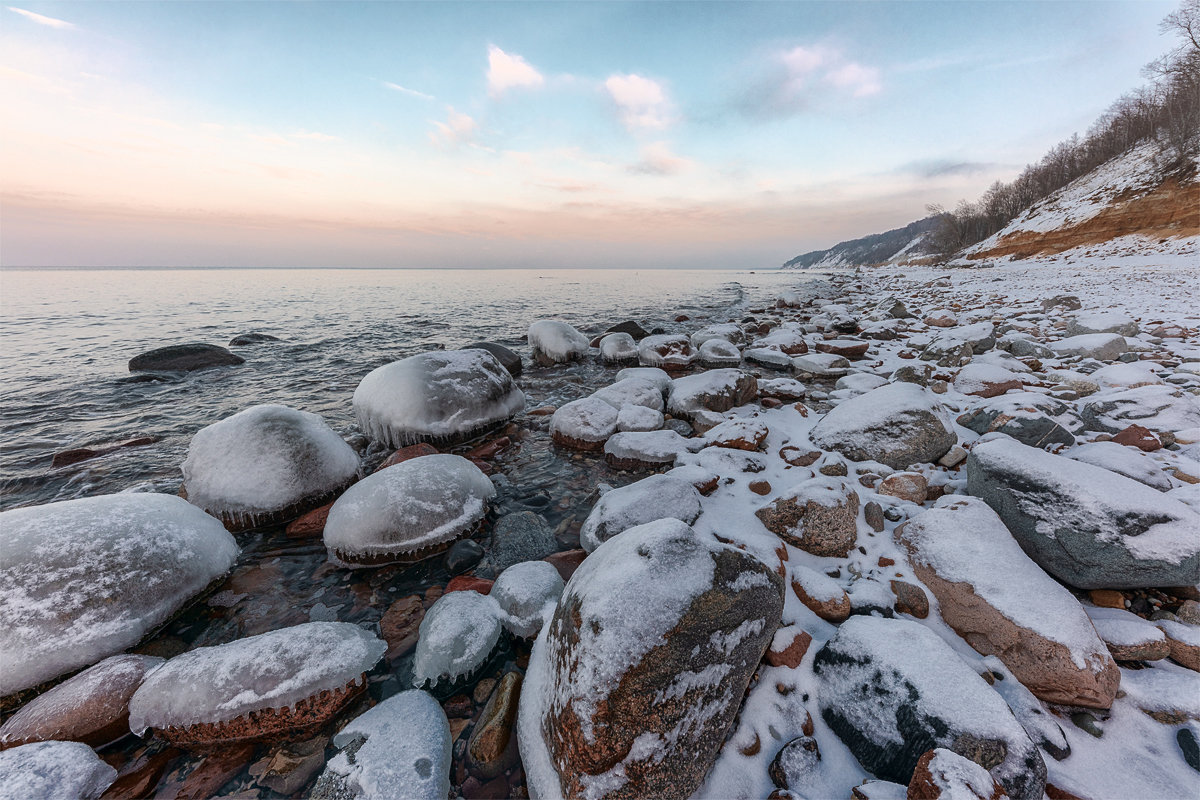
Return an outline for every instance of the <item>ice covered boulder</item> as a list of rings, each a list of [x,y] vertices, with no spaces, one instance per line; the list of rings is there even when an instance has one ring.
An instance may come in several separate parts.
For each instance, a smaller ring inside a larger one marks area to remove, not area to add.
[[[1116,433],[1135,423],[1154,431],[1175,431],[1200,426],[1200,404],[1192,394],[1164,385],[1148,385],[1096,396],[1085,403],[1081,411],[1083,420],[1089,430]]]
[[[1139,332],[1139,326],[1131,317],[1119,312],[1092,312],[1077,315],[1068,319],[1066,326],[1066,334],[1070,337],[1092,334],[1112,333],[1124,336],[1137,336]]]
[[[617,432],[631,432],[636,431],[641,432],[658,430],[664,426],[664,416],[662,412],[651,408],[635,405],[625,405],[618,411],[617,420]]]
[[[956,419],[959,424],[981,435],[993,432],[1005,434],[1025,444],[1039,448],[1054,444],[1075,444],[1074,431],[1082,426],[1069,405],[1060,400],[1033,392],[1010,392],[975,404]]]
[[[117,770],[101,760],[89,746],[78,742],[48,741],[29,744],[0,752],[0,800],[97,800],[117,778]]]
[[[607,463],[614,469],[630,471],[645,471],[673,465],[680,454],[687,452],[694,446],[692,441],[682,436],[674,430],[657,430],[645,432],[619,432],[610,437],[603,447]]]
[[[813,427],[809,437],[814,444],[826,450],[834,450],[855,461],[876,460],[894,469],[903,469],[911,464],[936,461],[958,442],[952,423],[943,406],[927,391],[918,385],[909,383],[892,383],[847,400],[830,411]]]
[[[223,347],[204,343],[189,343],[163,347],[140,354],[129,361],[128,368],[130,372],[147,371],[179,372],[200,370],[214,367],[238,365],[245,363],[244,359]]]
[[[413,685],[419,687],[428,683],[437,684],[442,678],[453,682],[474,672],[488,659],[498,641],[501,631],[501,614],[495,600],[474,591],[456,591],[442,596],[427,611],[419,627],[419,634],[413,668]]]
[[[664,370],[653,367],[627,367],[618,371],[615,377],[617,382],[632,378],[636,378],[650,382],[658,388],[666,396],[673,383],[671,376]]]
[[[737,367],[743,358],[737,346],[721,338],[714,338],[706,341],[699,346],[699,359],[702,365],[709,368],[720,368]]]
[[[755,557],[696,532],[679,520],[667,518],[628,530],[598,547],[575,572],[546,631],[535,643],[520,700],[518,724],[521,755],[532,797],[687,798],[699,787],[729,733],[747,686],[778,625],[783,606],[780,577]]]
[[[187,602],[228,571],[239,553],[233,537],[217,520],[178,497],[163,494],[129,493],[70,500],[0,513],[0,528],[3,532],[3,556],[0,560],[0,697],[29,688],[73,670],[90,665],[134,645],[166,621]]]
[[[527,337],[528,342],[533,351],[535,360],[544,366],[550,366],[557,363],[563,363],[577,359],[587,354],[589,347],[589,340],[569,323],[553,320],[539,320],[529,326]]]
[[[942,618],[978,652],[999,657],[1024,685],[1044,701],[1070,705],[1110,708],[1118,688],[1121,674],[1079,602],[1026,555],[993,510],[979,498],[945,496],[931,509],[914,517],[896,529],[895,540],[907,550],[916,575],[938,599]]]
[[[599,342],[599,351],[601,359],[608,363],[622,363],[636,361],[639,353],[637,343],[630,334],[617,332],[605,335]]]
[[[355,451],[318,416],[281,405],[257,405],[201,429],[193,436],[182,469],[186,500],[220,519],[231,531],[283,523],[332,500],[358,476],[359,459]]]
[[[332,505],[324,529],[324,542],[331,554],[341,563],[352,566],[419,561],[444,551],[453,540],[473,529],[485,516],[488,503],[496,492],[493,482],[473,463],[460,455],[434,454],[408,460],[376,472],[353,486]]]
[[[689,418],[698,411],[704,410],[722,412],[753,401],[757,396],[757,379],[752,375],[737,369],[718,369],[678,378],[673,381],[670,387],[666,409],[675,416]]]
[[[689,481],[666,475],[655,475],[605,493],[597,502],[580,529],[580,546],[591,553],[605,541],[630,528],[663,518],[674,518],[689,524],[694,523],[701,513],[701,495]]]
[[[599,397],[591,396],[564,404],[557,409],[551,417],[550,426],[551,437],[555,444],[579,450],[594,451],[603,448],[605,441],[617,431],[618,409]]]
[[[407,690],[391,697],[352,720],[332,738],[332,743],[342,750],[328,762],[325,770],[312,789],[311,800],[445,800],[449,794],[452,755],[451,734],[446,714],[436,700],[423,690]]]
[[[618,410],[627,405],[639,405],[659,411],[664,410],[663,394],[656,384],[642,378],[625,378],[600,389],[593,393],[592,397],[602,400]]]
[[[1109,333],[1098,333],[1074,336],[1049,344],[1050,349],[1059,357],[1069,358],[1074,357],[1093,358],[1101,361],[1112,361],[1128,350],[1128,345],[1123,336]]]
[[[97,747],[105,745],[130,733],[128,722],[128,702],[147,674],[163,663],[163,659],[149,656],[123,654],[108,658],[34,698],[8,719],[0,729],[0,748],[16,746],[33,742],[57,740],[82,742]]]
[[[1171,482],[1157,461],[1145,455],[1135,448],[1126,446],[1110,441],[1099,441],[1085,444],[1072,449],[1064,453],[1068,458],[1093,465],[1119,474],[1160,491],[1166,492],[1171,489]]]
[[[996,434],[978,440],[967,459],[968,492],[986,501],[995,510],[1026,553],[1044,569],[1066,583],[1079,588],[1138,588],[1195,584],[1200,578],[1200,514],[1166,495],[1116,473],[1027,446],[1005,436]]]
[[[437,351],[418,354],[377,368],[364,377],[354,393],[353,407],[359,425],[371,438],[395,448],[419,442],[455,443],[471,439],[505,422],[524,408],[525,398],[510,374],[491,353],[476,348],[454,351]]]
[[[701,348],[707,341],[724,341],[735,345],[744,341],[745,336],[739,325],[735,323],[718,323],[705,326],[691,335],[690,340],[694,347]]]
[[[489,595],[499,606],[502,626],[516,636],[527,638],[535,637],[552,614],[564,588],[564,582],[557,569],[546,561],[537,560],[516,564],[504,570],[496,580]]]
[[[848,747],[861,765],[876,777],[907,784],[923,752],[942,746],[983,766],[1015,800],[1040,800],[1045,787],[1046,767],[1036,747],[1002,698],[931,630],[913,621],[853,615],[815,655],[812,668],[818,683],[817,697],[823,719]]]
[[[203,747],[238,740],[283,737],[313,731],[328,721],[366,687],[366,673],[373,668],[388,647],[384,641],[358,625],[339,622],[310,622],[210,647],[200,647],[177,656],[149,674],[130,700],[130,728],[136,735],[150,729],[177,745]]]
[[[669,372],[686,370],[696,361],[698,354],[687,336],[680,335],[660,334],[646,337],[639,344],[639,360],[642,366],[660,368]]]

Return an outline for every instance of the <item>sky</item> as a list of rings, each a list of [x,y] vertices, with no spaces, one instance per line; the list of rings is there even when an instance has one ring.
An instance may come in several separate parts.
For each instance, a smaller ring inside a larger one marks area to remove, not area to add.
[[[1010,180],[1055,143],[1086,128],[1119,95],[1143,83],[1139,68],[1172,45],[1157,29],[1174,2],[599,2],[89,2],[0,5],[0,266],[510,267],[771,268],[798,254],[921,219],[927,204],[977,198],[994,180]]]

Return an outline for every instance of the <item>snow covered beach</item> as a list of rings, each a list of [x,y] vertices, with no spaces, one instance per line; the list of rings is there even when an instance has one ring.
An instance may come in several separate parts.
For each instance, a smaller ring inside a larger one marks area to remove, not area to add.
[[[219,480],[229,444],[262,438],[272,490],[207,508],[263,515],[338,493],[328,514],[237,536],[254,557],[137,652],[167,662],[144,664],[122,693],[83,672],[5,722],[5,743],[81,737],[81,713],[107,698],[110,718],[132,707],[145,734],[99,751],[112,770],[81,751],[7,749],[0,759],[5,774],[79,781],[79,795],[157,787],[164,792],[277,796],[299,791],[330,797],[494,796],[904,797],[912,785],[1017,797],[1193,797],[1198,785],[1197,661],[1200,422],[1195,273],[1185,259],[1153,266],[1069,260],[807,280],[797,274],[775,303],[672,324],[655,337],[630,329],[593,343],[559,326],[539,325],[521,354],[543,381],[587,362],[603,366],[598,392],[567,382],[557,405],[513,401],[526,381],[478,356],[411,362],[397,382],[355,398],[360,424],[379,444],[359,455],[363,479],[343,494],[342,451],[315,425],[299,424],[281,441],[254,427],[191,464],[184,487],[205,485],[204,497],[250,488]],[[553,531],[541,506],[512,503],[505,458],[550,435],[539,455],[593,465],[588,514]],[[37,604],[7,592],[0,613],[47,637],[62,631],[45,606],[87,600],[96,574]],[[344,640],[305,626],[338,622],[359,626],[361,645],[335,666],[311,656]],[[34,593],[45,554],[32,547],[6,569],[6,583]],[[170,706],[172,666],[205,696],[181,714]],[[281,579],[289,559],[323,557],[336,546],[342,553],[314,571]],[[419,481],[431,459],[460,458],[434,481]],[[98,572],[119,577],[144,566],[117,557]],[[179,511],[180,536],[217,536]],[[414,593],[404,589],[436,575],[455,579]],[[411,396],[437,401],[415,415]],[[507,427],[475,437],[482,420]]]

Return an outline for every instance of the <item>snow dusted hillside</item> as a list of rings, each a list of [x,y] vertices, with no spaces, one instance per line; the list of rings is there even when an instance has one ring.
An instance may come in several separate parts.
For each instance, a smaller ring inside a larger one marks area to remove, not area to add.
[[[1156,143],[1149,141],[1108,162],[1031,206],[1002,230],[965,251],[963,255],[968,260],[1009,257],[1019,259],[1079,251],[1080,255],[1111,257],[1159,252],[1176,255],[1195,255],[1200,227],[1200,189],[1194,164],[1184,173],[1165,174],[1155,161]]]

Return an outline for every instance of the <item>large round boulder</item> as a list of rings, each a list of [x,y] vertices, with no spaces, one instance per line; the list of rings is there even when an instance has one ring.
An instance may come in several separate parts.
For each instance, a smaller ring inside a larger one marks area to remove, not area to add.
[[[816,424],[810,433],[811,442],[824,449],[836,451],[855,461],[878,461],[894,469],[903,469],[912,464],[934,462],[956,444],[957,438],[950,418],[942,405],[925,389],[915,384],[900,382],[886,385],[852,398],[835,407]]]
[[[129,361],[128,368],[130,372],[148,371],[179,372],[192,371],[214,367],[244,364],[244,359],[223,347],[204,343],[188,343],[163,347],[140,354]]]

